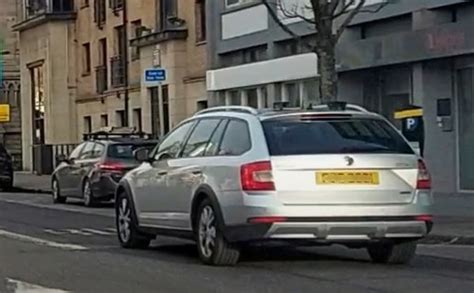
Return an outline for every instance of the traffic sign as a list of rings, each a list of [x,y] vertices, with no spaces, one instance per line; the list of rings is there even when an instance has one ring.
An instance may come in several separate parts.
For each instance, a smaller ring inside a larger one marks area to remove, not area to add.
[[[162,82],[166,80],[166,70],[161,68],[154,68],[150,69],[146,69],[145,72],[145,82],[149,83],[150,82]]]
[[[10,122],[10,105],[8,104],[0,104],[0,122]]]

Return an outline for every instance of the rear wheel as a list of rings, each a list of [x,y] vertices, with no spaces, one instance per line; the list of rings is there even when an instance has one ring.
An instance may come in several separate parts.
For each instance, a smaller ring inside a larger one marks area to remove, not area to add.
[[[209,199],[205,199],[201,204],[198,210],[197,217],[197,226],[195,229],[196,236],[199,255],[201,259],[205,264],[223,266],[231,266],[237,264],[240,254],[239,249],[234,245],[230,243],[224,238],[223,233],[219,229],[222,223],[219,223],[219,218],[216,214],[216,210]]]
[[[57,204],[60,203],[65,203],[67,199],[67,197],[62,196],[61,193],[59,183],[57,179],[55,177],[52,182],[52,191],[53,203]]]
[[[368,252],[373,262],[387,264],[408,264],[414,257],[416,253],[417,243],[415,240],[410,242],[406,242],[394,244],[376,244],[368,246]]]
[[[122,247],[126,248],[139,249],[143,249],[148,247],[151,241],[151,238],[141,233],[138,228],[138,222],[134,211],[131,204],[130,200],[128,196],[125,192],[119,193],[119,195],[115,204],[116,208],[116,225],[118,236],[119,241]]]
[[[84,183],[83,190],[83,195],[84,205],[88,207],[92,207],[96,205],[96,201],[93,195],[91,184],[89,180],[87,178]]]

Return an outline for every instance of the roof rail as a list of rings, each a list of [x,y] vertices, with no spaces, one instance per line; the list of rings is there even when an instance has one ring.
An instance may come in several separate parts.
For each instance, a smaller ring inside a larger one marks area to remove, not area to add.
[[[246,106],[218,106],[199,111],[193,116],[196,116],[210,113],[221,112],[232,112],[245,113],[255,115],[257,115],[259,112],[254,108]]]
[[[371,112],[365,108],[361,106],[353,104],[349,104],[345,102],[341,102],[337,101],[339,102],[331,102],[314,106],[313,107],[312,105],[310,109],[315,110],[344,111],[349,110],[367,113]]]
[[[104,140],[115,138],[133,138],[150,139],[151,135],[141,131],[137,131],[135,127],[104,127],[97,131],[83,134],[83,141],[91,140],[106,139]]]

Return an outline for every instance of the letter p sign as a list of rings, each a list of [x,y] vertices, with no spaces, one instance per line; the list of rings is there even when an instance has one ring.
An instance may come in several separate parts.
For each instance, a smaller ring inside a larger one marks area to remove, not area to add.
[[[408,118],[406,121],[406,128],[408,131],[412,131],[416,129],[418,124],[418,120],[414,118]]]

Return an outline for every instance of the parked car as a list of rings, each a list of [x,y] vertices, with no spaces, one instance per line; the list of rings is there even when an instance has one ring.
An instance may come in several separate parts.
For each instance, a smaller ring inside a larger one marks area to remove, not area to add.
[[[13,187],[14,178],[13,165],[13,161],[12,156],[11,156],[3,145],[4,144],[0,144],[0,188],[5,191],[10,191]]]
[[[432,201],[430,176],[425,164],[396,129],[383,117],[356,106],[343,103],[332,103],[307,110],[293,110],[278,106],[274,110],[260,111],[246,107],[218,107],[205,110],[184,121],[169,134],[149,156],[146,149],[137,150],[136,157],[144,163],[121,180],[116,197],[116,222],[119,241],[124,248],[144,248],[158,234],[186,237],[196,240],[200,258],[205,264],[220,265],[233,265],[239,260],[240,244],[263,240],[309,241],[315,244],[342,244],[352,248],[367,248],[373,261],[383,263],[408,263],[415,254],[418,240],[426,236],[432,228],[431,205]]]
[[[155,147],[157,142],[146,139],[131,132],[120,132],[119,129],[114,129],[108,132],[98,132],[89,136],[87,140],[75,148],[69,157],[60,156],[59,161],[61,162],[52,175],[52,191],[54,203],[65,203],[68,197],[83,198],[85,206],[92,206],[98,202],[111,200],[114,198],[115,190],[120,180],[126,173],[139,165],[135,159],[133,154],[135,149],[143,147],[149,149]]]

